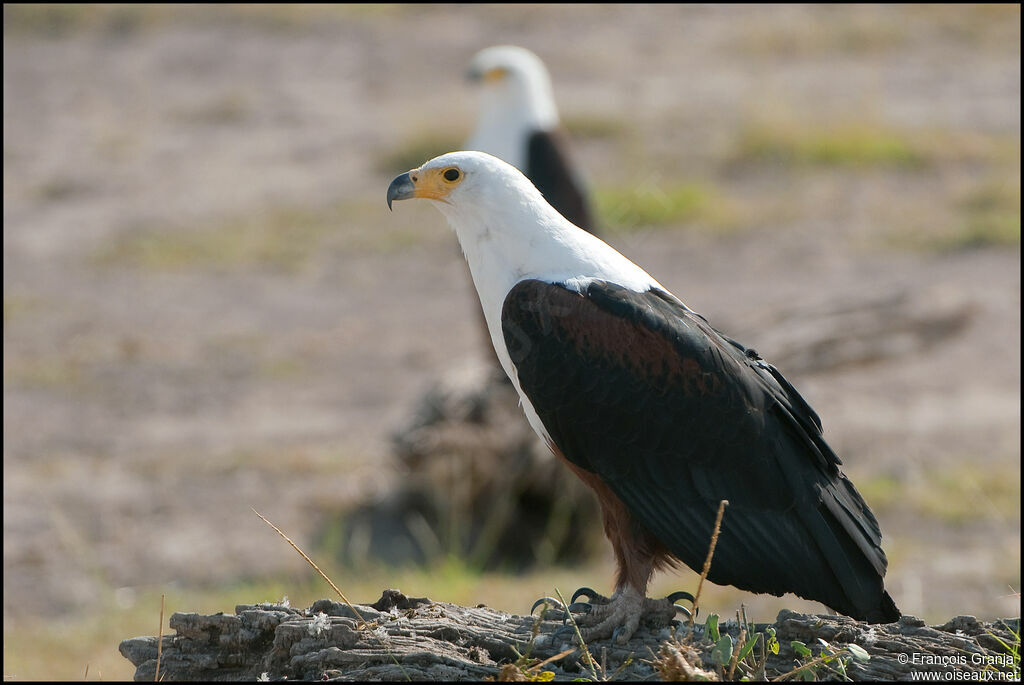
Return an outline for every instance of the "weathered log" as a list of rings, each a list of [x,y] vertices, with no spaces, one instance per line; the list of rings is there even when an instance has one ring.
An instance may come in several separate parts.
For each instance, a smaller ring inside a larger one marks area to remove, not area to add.
[[[233,615],[172,614],[169,624],[176,634],[163,637],[159,678],[169,680],[439,680],[522,679],[549,670],[558,681],[582,678],[649,679],[700,669],[715,676],[713,645],[700,624],[691,633],[687,626],[644,625],[625,646],[601,640],[588,645],[592,661],[572,641],[571,631],[555,634],[564,625],[561,621],[514,615],[481,606],[472,608],[406,596],[396,590],[387,590],[375,604],[356,605],[358,617],[349,606],[325,599],[304,610],[273,604],[239,605]],[[852,642],[872,655],[866,663],[850,659],[846,671],[853,680],[910,679],[913,673],[976,673],[986,669],[1003,674],[1014,668],[1000,640],[1012,645],[1019,630],[1019,619],[984,624],[969,616],[958,616],[942,626],[929,627],[909,615],[896,624],[874,626],[843,617],[805,615],[783,610],[773,626],[781,649],[777,655],[768,654],[764,671],[768,678],[788,672],[800,664],[791,642],[798,639],[819,655],[823,639],[837,652]],[[137,667],[136,681],[151,680],[157,675],[157,638],[139,637],[122,641],[119,651]],[[741,626],[732,620],[721,625],[721,632],[738,638]],[[835,676],[835,672],[822,666],[815,671],[817,677]],[[756,625],[751,632],[764,632],[768,626]]]

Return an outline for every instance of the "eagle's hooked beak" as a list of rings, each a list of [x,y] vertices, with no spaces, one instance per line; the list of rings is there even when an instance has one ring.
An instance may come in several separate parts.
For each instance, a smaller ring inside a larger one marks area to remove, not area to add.
[[[387,203],[390,211],[393,200],[401,200],[413,198],[416,189],[409,172],[406,172],[396,177],[389,186],[387,192]]]

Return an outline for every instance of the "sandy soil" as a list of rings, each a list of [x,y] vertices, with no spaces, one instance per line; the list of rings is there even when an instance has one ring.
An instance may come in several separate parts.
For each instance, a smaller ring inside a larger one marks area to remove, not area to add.
[[[222,581],[294,567],[248,508],[254,505],[303,542],[321,516],[393,484],[388,435],[405,420],[419,393],[441,374],[483,354],[460,256],[440,217],[428,207],[384,206],[388,155],[424,137],[461,139],[473,121],[474,99],[460,73],[473,51],[503,41],[533,48],[549,63],[564,118],[610,130],[577,136],[577,157],[594,186],[660,187],[682,180],[713,182],[741,216],[739,229],[722,232],[696,223],[612,235],[609,240],[714,323],[773,359],[787,359],[788,333],[823,323],[834,306],[867,307],[887,299],[966,312],[957,333],[929,342],[927,331],[873,361],[789,374],[822,416],[830,439],[878,512],[892,558],[888,584],[905,612],[931,617],[1019,615],[1020,549],[1020,245],[932,250],[928,240],[959,221],[963,197],[992,182],[1015,193],[1019,237],[1020,71],[1019,10],[942,8],[501,7],[165,10],[36,25],[4,9],[4,613],[87,609],[113,589]],[[921,140],[932,156],[921,166],[757,163],[740,158],[744,130],[761,121],[786,121],[796,133],[832,122],[865,122]],[[908,248],[892,235],[924,240]]]

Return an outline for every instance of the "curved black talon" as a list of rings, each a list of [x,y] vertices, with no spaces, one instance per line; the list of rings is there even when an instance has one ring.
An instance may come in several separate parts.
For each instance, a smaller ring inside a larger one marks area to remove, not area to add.
[[[674,604],[678,599],[683,599],[693,604],[695,600],[694,596],[691,593],[683,591],[677,591],[672,593],[665,598],[669,600],[669,602]]]
[[[615,627],[612,633],[610,640],[612,644],[619,644],[617,639],[621,631],[626,627],[621,625],[616,627]]]
[[[683,613],[687,621],[691,620],[692,614],[690,610],[678,605],[673,605],[675,609],[676,613]],[[672,621],[675,622],[675,620]]]
[[[666,598],[674,607],[677,613],[683,613],[687,620],[691,620],[693,615],[691,611],[682,606],[676,604],[676,601],[681,599],[690,602],[692,606],[696,600],[691,593],[684,591],[676,591],[667,596]]]
[[[593,605],[589,603],[585,602],[575,602],[570,604],[567,611],[574,613],[584,613],[589,614],[593,609]]]
[[[532,615],[538,606],[545,605],[546,609],[542,615],[542,620],[546,615],[547,608],[556,609],[565,613],[566,609],[565,606],[557,599],[550,597],[542,597],[533,604],[531,608],[530,615]]]
[[[596,598],[603,598],[601,595],[591,588],[584,586],[575,591],[570,600],[570,604],[574,604],[580,596],[586,596],[592,600]]]

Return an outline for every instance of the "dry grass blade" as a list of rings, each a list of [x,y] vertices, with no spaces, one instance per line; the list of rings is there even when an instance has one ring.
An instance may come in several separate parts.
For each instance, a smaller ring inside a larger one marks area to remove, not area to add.
[[[360,613],[328,576],[282,531],[252,507],[250,508],[268,525],[272,528],[315,569],[320,576],[326,581],[345,603],[357,618],[358,627],[367,627],[367,622]],[[411,681],[411,678],[402,665],[394,655],[386,641],[378,635],[374,635],[385,649],[388,655],[399,668],[407,681]]]
[[[569,604],[565,602],[564,598],[561,594],[559,590],[555,588],[556,595],[564,608],[567,616],[573,626],[577,638],[582,649],[585,662],[591,669],[594,679],[598,681],[597,665],[592,656],[586,643],[583,638],[577,622],[572,614],[568,609]]]
[[[161,655],[162,657],[162,628],[165,603],[165,595],[161,595],[161,604],[159,618],[159,624],[157,640],[158,644],[156,667],[154,678],[154,682],[159,682]]]
[[[734,676],[737,665],[740,652],[745,643],[747,637],[746,624],[741,622],[741,628],[738,640],[736,641],[728,670],[726,679],[730,681],[734,681]]]
[[[729,504],[728,500],[723,499],[720,503],[715,522],[709,549],[702,571],[694,599],[690,616],[690,626],[693,627],[694,623],[694,618],[697,613],[702,587],[707,577],[719,536],[721,524],[723,518],[725,507]]]
[[[787,680],[802,672],[811,671],[817,666],[832,658],[833,655],[822,655],[804,664],[802,664],[785,673],[771,679],[770,682],[782,682]]]
[[[661,643],[658,655],[653,655],[652,665],[662,681],[701,681],[706,682],[720,680],[715,672],[704,670],[695,664],[699,663],[699,654],[695,648],[674,638]]]
[[[559,660],[575,652],[577,648],[571,648],[552,656],[528,668],[527,671],[532,672],[537,671],[551,662]]]
[[[251,509],[266,523],[272,528],[294,549],[310,564],[331,587],[354,613],[361,625],[366,625],[366,622],[358,611],[342,592],[320,568],[282,531],[265,517],[253,508]]]

